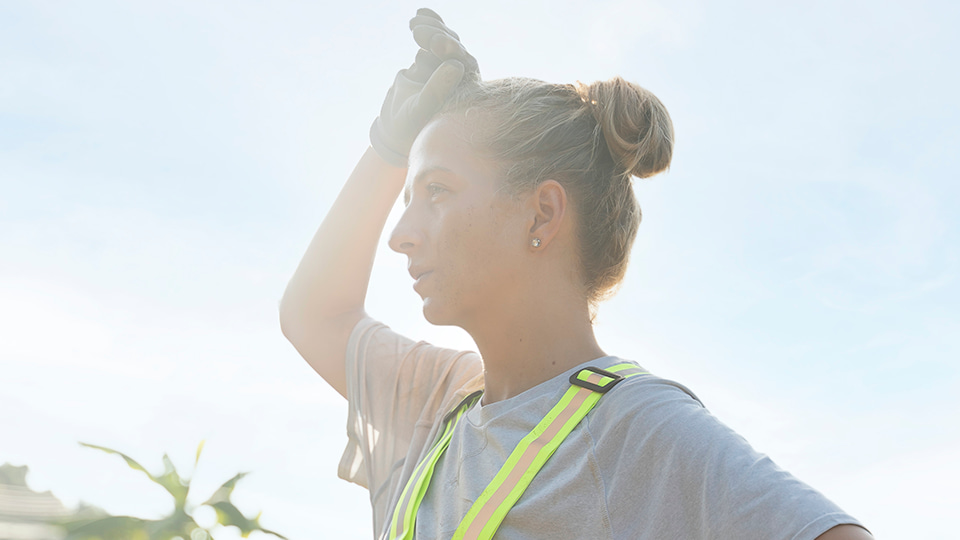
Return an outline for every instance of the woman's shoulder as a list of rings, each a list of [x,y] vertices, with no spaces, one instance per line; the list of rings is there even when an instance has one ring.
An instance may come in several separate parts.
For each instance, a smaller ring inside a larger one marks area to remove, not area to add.
[[[589,431],[597,441],[610,441],[616,444],[624,444],[626,439],[635,439],[634,444],[647,443],[654,439],[662,441],[669,439],[702,439],[706,436],[728,436],[733,433],[710,413],[696,394],[682,383],[644,371],[643,373],[630,376],[605,393],[589,417]]]
[[[593,447],[593,455],[603,480],[618,537],[636,537],[641,529],[654,537],[698,538],[707,529],[719,538],[776,537],[802,537],[801,532],[817,534],[836,524],[857,522],[821,494],[776,465],[770,458],[754,449],[745,438],[728,427],[707,410],[692,391],[682,384],[650,374],[632,376],[618,384],[604,395],[588,417],[587,428]],[[660,509],[669,508],[671,519],[663,519]],[[642,493],[637,493],[637,485],[646,486]],[[649,523],[658,523],[652,534]]]
[[[482,386],[482,363],[478,353],[440,347],[425,341],[413,340],[395,331],[385,324],[371,317],[364,317],[354,328],[348,344],[346,362],[348,399],[362,411],[377,407],[384,407],[389,416],[395,413],[398,405],[402,404],[402,409],[416,415],[412,420],[430,423],[465,396]]]
[[[644,373],[629,377],[617,385],[622,391],[616,399],[624,401],[628,404],[633,403],[638,405],[644,403],[650,404],[656,402],[664,401],[681,403],[706,408],[698,396],[687,386],[677,381],[661,377],[645,370]],[[611,393],[611,397],[615,395]]]
[[[598,367],[627,375],[624,379],[603,395],[597,407],[611,412],[615,411],[635,413],[650,407],[669,406],[693,406],[701,409],[705,408],[701,400],[690,388],[679,382],[659,376],[651,372],[638,363],[612,356]]]

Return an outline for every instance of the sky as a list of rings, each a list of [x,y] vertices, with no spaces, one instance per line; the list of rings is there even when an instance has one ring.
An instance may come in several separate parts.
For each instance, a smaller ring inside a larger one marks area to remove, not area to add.
[[[34,2],[0,3],[0,461],[29,466],[31,488],[51,491],[69,506],[84,501],[116,513],[155,518],[168,510],[166,497],[116,458],[79,446],[80,441],[117,448],[157,471],[164,451],[189,474],[198,442],[207,442],[194,479],[196,503],[237,471],[251,471],[234,492],[239,507],[292,539],[372,537],[367,491],[335,477],[345,440],[346,403],[310,369],[279,332],[277,305],[303,251],[353,166],[368,145],[368,129],[396,72],[410,64],[417,50],[406,25],[421,4],[406,2]],[[633,0],[603,2],[437,2],[432,4],[478,60],[484,79],[521,75],[557,82],[592,81],[620,75],[653,91],[669,108],[678,137],[670,172],[635,184],[644,215],[623,289],[601,308],[595,329],[603,349],[691,387],[713,413],[792,473],[821,491],[883,538],[944,537],[947,516],[960,506],[960,290],[959,143],[959,4],[947,2],[731,2]],[[453,348],[475,348],[463,331],[426,324],[402,257],[380,244],[366,311],[403,334]],[[227,529],[217,539],[239,537]]]

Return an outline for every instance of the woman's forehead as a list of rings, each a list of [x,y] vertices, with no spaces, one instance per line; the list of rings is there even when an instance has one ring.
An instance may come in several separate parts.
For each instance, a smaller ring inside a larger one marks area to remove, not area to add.
[[[485,183],[498,178],[496,163],[485,157],[469,142],[470,128],[461,121],[447,116],[441,116],[427,124],[415,141],[411,149],[406,187],[410,188],[415,180],[434,171],[444,171],[448,174],[459,177],[468,182],[481,182]]]
[[[447,115],[432,119],[421,131],[413,143],[411,150],[411,160],[418,159],[433,159],[474,153],[468,141],[467,130],[462,121],[456,120]]]

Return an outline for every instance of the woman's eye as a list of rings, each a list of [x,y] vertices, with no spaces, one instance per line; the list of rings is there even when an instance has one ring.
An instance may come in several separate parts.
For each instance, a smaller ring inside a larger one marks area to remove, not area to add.
[[[427,184],[426,189],[432,199],[447,191],[444,187],[437,184]]]

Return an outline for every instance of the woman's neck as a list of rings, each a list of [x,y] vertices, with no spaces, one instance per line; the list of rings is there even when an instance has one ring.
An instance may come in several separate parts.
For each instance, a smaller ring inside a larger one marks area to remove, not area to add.
[[[510,306],[503,306],[483,321],[476,321],[467,328],[477,345],[483,359],[485,380],[484,405],[507,399],[550,379],[580,364],[606,355],[599,346],[595,338],[587,304],[561,294],[554,289],[551,294],[537,302],[519,301]]]

